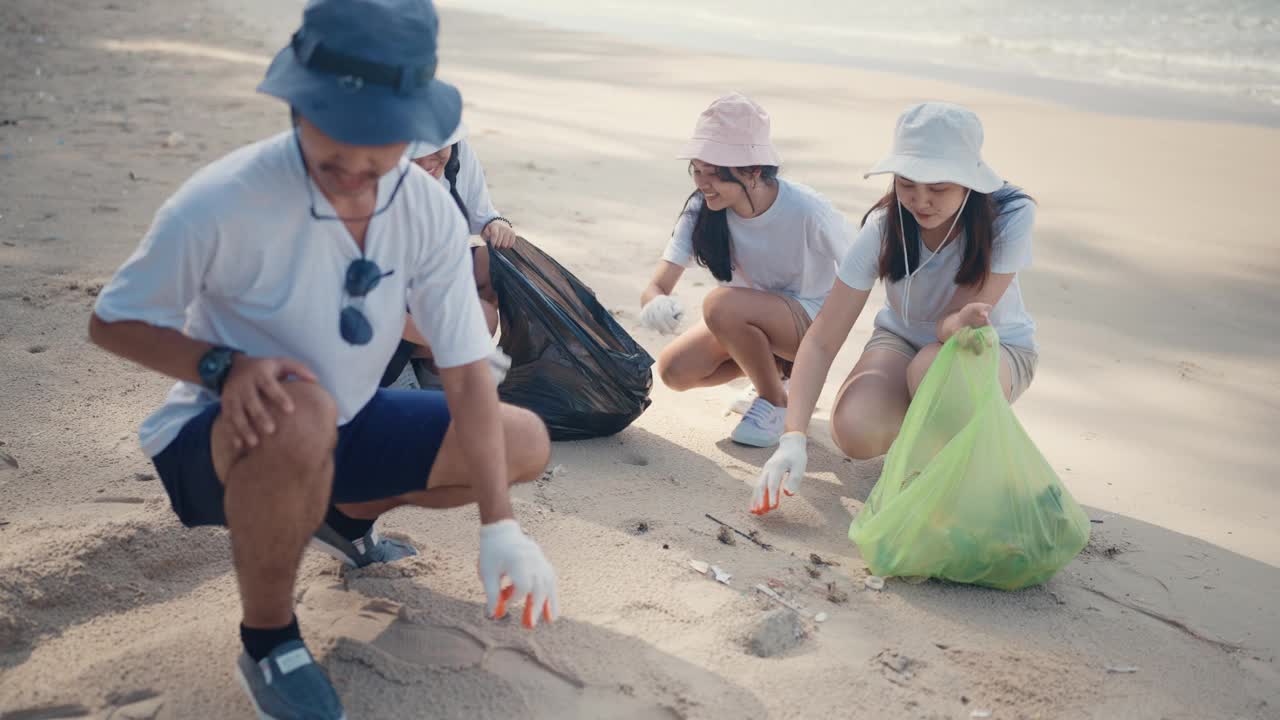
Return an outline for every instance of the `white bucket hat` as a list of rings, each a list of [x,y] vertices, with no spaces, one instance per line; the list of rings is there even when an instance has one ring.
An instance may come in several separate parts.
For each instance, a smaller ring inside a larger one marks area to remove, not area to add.
[[[892,153],[873,167],[864,177],[891,173],[919,183],[954,183],[981,193],[992,193],[1004,184],[1002,178],[984,162],[981,156],[984,134],[981,122],[976,114],[964,107],[943,102],[927,102],[910,107],[900,117],[896,125]]]
[[[434,145],[427,143],[411,143],[406,150],[406,156],[411,160],[416,160],[434,154],[438,152],[446,147],[450,147],[464,139],[468,136],[468,131],[465,125],[460,122],[452,134],[441,145]]]

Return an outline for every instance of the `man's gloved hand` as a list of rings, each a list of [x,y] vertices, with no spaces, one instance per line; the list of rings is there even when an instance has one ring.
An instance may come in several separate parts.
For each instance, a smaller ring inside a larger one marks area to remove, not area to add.
[[[555,572],[537,544],[523,532],[515,520],[509,519],[481,526],[480,535],[479,571],[487,598],[486,615],[494,619],[505,617],[507,601],[513,596],[524,601],[523,625],[527,628],[535,628],[540,614],[549,623],[559,615]],[[512,582],[504,589],[501,580],[505,577]]]

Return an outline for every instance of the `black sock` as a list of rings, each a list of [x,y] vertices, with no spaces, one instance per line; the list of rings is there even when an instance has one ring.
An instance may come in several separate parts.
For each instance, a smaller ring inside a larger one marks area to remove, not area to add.
[[[240,633],[243,645],[246,651],[255,662],[260,661],[271,653],[275,648],[288,641],[301,639],[300,632],[295,615],[287,626],[276,628],[250,628],[241,623],[240,628]]]
[[[353,541],[363,538],[376,521],[352,518],[340,512],[334,505],[330,505],[325,518],[325,523],[346,540]]]

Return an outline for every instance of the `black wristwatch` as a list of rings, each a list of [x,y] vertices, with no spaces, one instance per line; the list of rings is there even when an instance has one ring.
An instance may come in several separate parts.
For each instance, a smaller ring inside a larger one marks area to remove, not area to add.
[[[216,394],[220,394],[232,367],[234,356],[240,351],[224,346],[216,346],[207,351],[201,358],[198,364],[197,370],[203,386],[210,391]]]

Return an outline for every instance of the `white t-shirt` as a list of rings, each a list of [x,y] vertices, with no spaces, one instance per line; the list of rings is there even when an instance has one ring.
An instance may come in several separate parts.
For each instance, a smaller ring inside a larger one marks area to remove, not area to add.
[[[350,300],[344,290],[346,270],[361,252],[341,221],[313,219],[304,168],[291,131],[277,136],[240,149],[197,172],[164,204],[137,250],[99,295],[94,312],[106,322],[133,320],[182,331],[190,337],[241,350],[252,356],[286,356],[306,364],[336,401],[340,424],[346,424],[371,399],[402,334],[407,300],[421,333],[430,341],[439,367],[456,367],[486,358],[493,347],[476,294],[465,225],[448,193],[423,170],[412,165],[389,209],[369,221],[365,255],[389,275],[363,299],[363,311],[375,330],[371,343],[361,346],[348,345],[339,334],[339,312]],[[140,431],[141,448],[151,457],[159,453],[175,438],[182,426],[216,398],[200,386],[179,381],[161,408],[144,422]],[[379,181],[377,207],[383,208],[408,160]],[[318,187],[312,187],[316,213],[336,215]]]
[[[937,341],[937,325],[956,292],[955,276],[962,261],[965,236],[963,231],[941,249],[936,258],[920,241],[919,269],[910,280],[909,324],[903,317],[903,307],[908,280],[886,283],[887,305],[875,316],[875,327],[888,330],[919,348]],[[997,209],[991,266],[993,274],[1015,273],[1015,277],[990,314],[990,321],[997,331],[1002,343],[1036,351],[1035,324],[1025,308],[1016,273],[1030,266],[1032,259],[1032,232],[1035,216],[1035,203],[1028,199],[1016,199]],[[869,291],[877,280],[885,211],[878,211],[867,220],[840,265],[838,278],[851,288]]]
[[[743,218],[731,209],[726,211],[734,262],[732,281],[724,285],[752,288],[786,295],[797,299],[813,319],[835,282],[837,264],[850,246],[850,235],[845,217],[817,192],[803,185],[779,179],[779,193],[773,205],[764,213],[754,218]],[[695,258],[692,236],[697,214],[702,205],[702,196],[698,194],[691,198],[677,223],[662,259],[683,267],[691,266]]]
[[[466,209],[466,219],[471,235],[479,235],[487,224],[499,215],[492,203],[483,169],[478,158],[466,139],[458,143],[455,150],[459,155],[459,170],[456,181],[456,187]],[[448,179],[442,176],[439,181],[449,190],[450,186]]]

